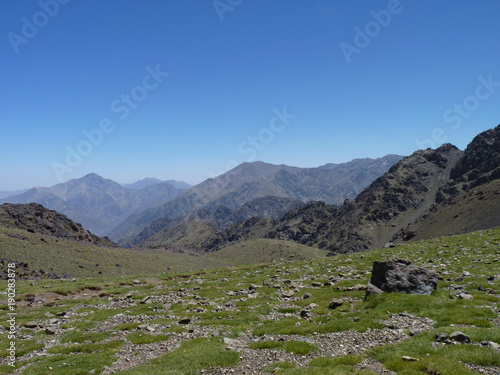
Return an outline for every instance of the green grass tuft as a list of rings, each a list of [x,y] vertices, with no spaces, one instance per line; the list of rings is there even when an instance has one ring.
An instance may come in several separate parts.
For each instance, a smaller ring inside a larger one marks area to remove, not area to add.
[[[210,339],[201,338],[182,342],[180,347],[158,358],[152,360],[146,365],[135,368],[127,371],[119,372],[119,374],[126,375],[169,375],[195,375],[199,374],[200,370],[213,366],[227,367],[236,365],[239,361],[239,356],[238,352],[225,350],[224,346],[221,341],[214,338]]]

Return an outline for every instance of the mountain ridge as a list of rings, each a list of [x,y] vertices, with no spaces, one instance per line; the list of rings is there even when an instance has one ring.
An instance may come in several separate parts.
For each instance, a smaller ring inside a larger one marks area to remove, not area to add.
[[[312,202],[291,211],[271,224],[271,229],[261,237],[282,240],[290,240],[306,245],[328,250],[332,253],[349,253],[381,247],[393,241],[404,242],[414,239],[426,239],[433,235],[450,235],[467,233],[473,230],[489,229],[500,225],[500,125],[476,136],[463,152],[451,144],[445,144],[436,149],[419,150],[395,164],[383,175],[375,180],[353,200],[347,200],[339,207],[319,202]],[[239,240],[238,232],[229,235],[223,232],[219,240],[206,249],[221,248]],[[245,236],[251,238],[259,237],[252,234],[252,224],[247,221],[237,225],[245,228]],[[255,231],[261,231],[260,222]]]
[[[167,183],[175,187],[175,188],[185,190],[193,186],[183,181],[171,180],[167,180],[163,181],[157,178],[148,177],[143,179],[142,179],[135,182],[126,184],[122,184],[123,187],[129,189],[140,190],[151,185],[156,184],[163,183]]]
[[[90,173],[81,178],[72,180],[46,188],[41,186],[30,189],[22,194],[2,199],[0,203],[12,203],[25,204],[34,202],[62,213],[75,221],[80,222],[86,228],[99,235],[105,235],[112,228],[127,217],[134,213],[163,203],[181,193],[182,191],[167,183],[162,183],[150,185],[140,190],[126,189],[116,182],[102,177],[94,173]]]
[[[115,240],[127,238],[137,234],[154,222],[163,218],[172,219],[183,217],[202,208],[213,210],[220,206],[224,206],[231,210],[235,210],[255,198],[270,196],[298,199],[304,202],[318,200],[339,204],[349,197],[353,198],[386,169],[402,158],[402,156],[389,155],[382,158],[374,159],[362,159],[352,162],[354,166],[349,172],[327,168],[302,168],[283,165],[277,165],[261,162],[243,163],[220,176],[206,180],[188,190],[161,206],[149,209],[139,214],[133,215],[120,224],[110,232],[109,236]],[[346,166],[350,163],[343,163],[342,166]],[[368,168],[373,165],[377,168]]]

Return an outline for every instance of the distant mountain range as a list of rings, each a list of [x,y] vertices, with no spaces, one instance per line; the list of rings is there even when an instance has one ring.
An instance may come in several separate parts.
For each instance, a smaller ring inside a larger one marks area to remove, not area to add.
[[[34,202],[42,205],[47,208],[63,213],[73,220],[81,224],[87,229],[100,236],[106,235],[111,229],[131,215],[148,208],[160,205],[184,191],[166,182],[156,183],[150,183],[140,190],[136,189],[126,188],[111,180],[103,178],[93,173],[80,178],[46,188],[35,187],[21,194],[8,197],[0,201],[0,203],[12,203],[25,204]]]
[[[330,164],[317,168],[299,168],[261,163],[245,163],[222,175],[186,190],[179,189],[166,182],[147,179],[134,184],[135,188],[127,188],[94,174],[48,188],[35,188],[13,198],[22,201],[39,200],[61,212],[66,211],[97,228],[96,233],[102,233],[104,228],[112,229],[112,223],[118,223],[114,233],[131,235],[119,237],[121,246],[167,250],[177,252],[208,252],[236,246],[244,250],[244,244],[265,240],[290,241],[328,251],[332,254],[362,251],[403,242],[463,233],[500,226],[500,125],[476,136],[463,152],[449,143],[435,149],[420,150],[405,158],[393,154],[380,159],[357,159],[349,163],[337,165]],[[4,235],[24,248],[29,245],[26,233],[43,234],[108,247],[117,246],[107,238],[98,237],[63,215],[34,203],[28,204],[5,204],[0,207],[0,229]]]
[[[123,187],[129,189],[140,190],[145,188],[151,185],[163,183],[167,183],[173,186],[178,189],[184,190],[188,189],[193,186],[185,182],[173,180],[169,180],[163,181],[156,178],[146,178],[141,180],[140,180],[130,184],[124,184]]]
[[[323,202],[312,202],[294,209],[278,220],[254,218],[232,225],[222,232],[217,228],[211,236],[205,231],[204,242],[195,245],[210,252],[244,240],[263,238],[290,240],[303,244],[328,250],[333,253],[345,253],[382,247],[391,243],[464,233],[500,226],[500,126],[479,134],[468,146],[464,152],[447,143],[436,150],[421,150],[395,164],[390,170],[376,180],[353,200],[347,200],[341,206],[329,205]],[[161,247],[161,238],[155,236],[140,245]],[[170,239],[165,245],[175,244],[175,230],[169,230]]]
[[[10,196],[17,195],[21,194],[27,191],[29,189],[21,189],[23,190],[9,191],[0,191],[0,199],[4,199]]]
[[[214,213],[218,210],[236,211],[256,198],[273,197],[291,199],[305,203],[309,201],[321,201],[331,204],[341,204],[346,198],[353,199],[375,179],[383,174],[395,163],[404,157],[396,155],[388,155],[378,159],[356,159],[350,162],[341,164],[330,164],[317,168],[300,168],[283,165],[276,165],[260,162],[244,163],[222,175],[202,182],[160,206],[152,208],[131,216],[109,233],[110,238],[117,241],[121,239],[130,245],[138,242],[133,237],[145,231],[151,236],[164,229],[169,229],[173,220],[186,221],[185,217],[201,209]],[[208,220],[220,228],[237,221],[228,220],[222,225],[215,219]],[[261,206],[260,211],[266,210]],[[140,236],[143,241],[145,236]]]

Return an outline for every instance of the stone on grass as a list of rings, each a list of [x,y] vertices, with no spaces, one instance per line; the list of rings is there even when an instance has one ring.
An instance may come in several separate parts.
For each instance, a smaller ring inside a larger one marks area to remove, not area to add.
[[[329,309],[335,309],[343,305],[343,300],[341,299],[332,299],[330,303],[329,304]]]
[[[312,315],[311,314],[310,312],[311,311],[303,309],[305,310],[301,310],[300,313],[301,318],[308,318]]]
[[[373,295],[378,295],[383,293],[383,291],[372,284],[370,283],[368,283],[366,289],[366,296]]]
[[[388,261],[375,261],[373,264],[372,275],[370,283],[384,292],[402,292],[410,294],[430,295],[437,287],[437,276],[435,271],[412,265],[410,260],[390,260]]]
[[[312,294],[310,293],[305,293],[303,297],[303,299],[307,299],[312,298]]]
[[[295,292],[292,290],[287,290],[289,291],[284,291],[281,295],[281,297],[286,298],[290,298],[294,296]]]
[[[435,337],[435,341],[438,342],[449,342],[449,335],[446,333],[440,332],[442,333],[437,333]]]
[[[457,342],[470,343],[471,341],[470,337],[462,332],[460,331],[456,331],[449,335],[450,340]]]
[[[487,340],[481,342],[482,347],[483,346],[485,346],[495,350],[499,350],[500,346],[500,345],[492,341],[485,341]]]
[[[362,284],[357,284],[354,286],[350,287],[346,287],[342,290],[345,291],[357,291],[366,290],[367,288],[367,286]]]

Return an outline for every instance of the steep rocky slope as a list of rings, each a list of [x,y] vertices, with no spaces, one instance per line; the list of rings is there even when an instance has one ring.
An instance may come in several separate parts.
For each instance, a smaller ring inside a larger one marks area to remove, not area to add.
[[[174,234],[174,227],[179,226],[178,230],[183,232],[185,228],[184,224],[195,220],[204,222],[214,227],[221,236],[222,230],[233,224],[255,217],[271,219],[279,219],[286,213],[294,208],[301,206],[304,203],[298,199],[274,197],[265,197],[255,198],[236,210],[232,210],[224,206],[219,206],[214,209],[207,208],[203,208],[196,211],[183,217],[174,219],[163,218],[156,220],[141,231],[138,234],[119,241],[120,245],[126,247],[132,247],[136,246],[140,247],[151,246],[155,248],[174,244],[168,237]],[[197,249],[200,244],[194,236],[190,236],[194,241],[194,245]],[[206,242],[202,242],[206,245],[212,250],[213,246],[208,246]],[[183,240],[182,246],[187,245]]]
[[[75,240],[76,241],[98,245],[116,247],[116,245],[107,238],[98,237],[82,227],[81,224],[74,222],[64,215],[52,210],[47,209],[41,205],[34,203],[29,204],[4,204],[0,206],[0,226],[20,229],[25,230],[30,233],[34,233],[48,235],[59,238]]]
[[[331,207],[323,208],[320,213],[310,214],[311,207],[300,210],[294,216],[286,215],[267,236],[272,238],[291,239],[307,245],[313,245],[335,252],[343,253],[353,251],[359,251],[382,246],[390,240],[401,228],[405,228],[426,211],[427,207],[434,203],[437,191],[448,179],[449,174],[461,153],[458,149],[450,145],[445,145],[436,150],[427,150],[419,151],[397,163],[385,174],[374,182],[353,200],[348,200],[339,208],[333,211]],[[322,216],[329,215],[326,223]]]

